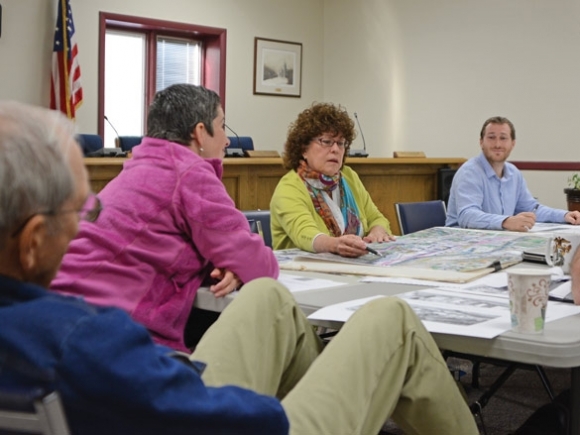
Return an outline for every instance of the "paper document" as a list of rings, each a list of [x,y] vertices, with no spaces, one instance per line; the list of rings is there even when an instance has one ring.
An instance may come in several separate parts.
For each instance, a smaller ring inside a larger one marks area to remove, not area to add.
[[[489,274],[482,277],[466,283],[447,283],[443,286],[447,288],[467,288],[479,286],[487,286],[497,288],[507,288],[507,272],[500,271],[495,273]],[[386,282],[402,284],[417,285],[428,287],[441,287],[442,283],[439,281],[433,281],[409,278],[391,277],[386,277],[366,276],[359,281],[364,282]]]
[[[434,289],[404,293],[397,296],[407,301],[429,331],[435,332],[486,338],[493,338],[511,328],[508,305],[507,301],[499,298],[471,297],[461,294]],[[371,297],[328,306],[317,311],[309,316],[309,320],[325,320],[346,322],[354,312],[366,303],[378,297]]]
[[[298,275],[286,274],[281,273],[278,278],[278,281],[288,288],[291,292],[295,292],[325,288],[345,285],[347,283],[325,279],[313,278]]]
[[[546,231],[565,230],[570,230],[574,228],[571,224],[553,223],[546,223],[536,222],[534,225],[528,232],[542,232]]]
[[[427,329],[431,332],[483,338],[493,338],[511,329],[511,324],[508,298],[491,295],[473,294],[468,293],[468,289],[457,291],[435,288],[402,293],[396,296],[406,301],[420,318]],[[354,312],[366,303],[381,296],[359,299],[325,307],[308,316],[310,320],[332,321],[343,322],[347,321]],[[546,323],[568,316],[580,313],[580,307],[570,304],[561,303],[551,301],[546,312]]]
[[[550,291],[550,295],[552,298],[559,299],[567,301],[573,301],[573,297],[571,291],[571,281],[564,281],[557,285]]]

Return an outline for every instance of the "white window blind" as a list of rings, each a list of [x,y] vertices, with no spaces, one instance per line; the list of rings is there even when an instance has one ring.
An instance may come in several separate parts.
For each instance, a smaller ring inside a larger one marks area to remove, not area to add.
[[[201,85],[201,43],[197,41],[159,36],[157,39],[157,57],[156,80],[156,92],[174,84],[183,83]]]

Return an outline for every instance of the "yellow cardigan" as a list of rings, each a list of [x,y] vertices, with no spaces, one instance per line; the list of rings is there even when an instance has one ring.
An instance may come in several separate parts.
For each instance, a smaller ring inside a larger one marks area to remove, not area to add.
[[[307,189],[302,180],[295,171],[291,169],[278,183],[270,203],[272,240],[274,250],[294,248],[299,248],[303,250],[313,252],[313,239],[319,234],[331,235],[323,220],[316,211]],[[391,235],[390,223],[377,208],[358,176],[351,168],[344,166],[342,170],[342,175],[350,187],[360,212],[360,219],[366,236],[371,228],[378,225],[382,226]]]

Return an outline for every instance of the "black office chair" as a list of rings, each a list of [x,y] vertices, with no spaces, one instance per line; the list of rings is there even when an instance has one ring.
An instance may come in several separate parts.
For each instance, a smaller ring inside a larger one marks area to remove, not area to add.
[[[254,150],[254,146],[252,137],[246,136],[238,136],[240,137],[232,136],[227,137],[230,141],[230,147],[233,148],[239,148],[244,152],[250,150]]]
[[[254,150],[254,146],[252,137],[246,136],[229,136],[230,144],[226,150],[226,157],[242,157],[247,156],[247,151],[251,151]]]
[[[220,314],[213,311],[193,307],[185,327],[184,338],[185,343],[188,348],[194,348],[197,344],[207,329],[216,321]],[[262,236],[266,245],[272,248],[272,241],[270,225],[270,210],[252,210],[250,211],[242,211],[246,217],[250,226],[251,231]]]
[[[270,224],[270,210],[252,210],[250,211],[242,211],[248,220],[252,232],[262,235],[264,239],[266,246],[272,247],[272,240]]]
[[[76,137],[78,142],[81,147],[84,156],[88,156],[90,154],[100,150],[104,148],[103,139],[99,135],[95,134],[78,134]]]
[[[123,152],[131,151],[133,147],[139,145],[141,142],[143,137],[141,136],[119,136],[117,139],[117,145]]]
[[[399,203],[395,203],[396,211],[402,236],[403,235],[434,227],[445,226],[446,216],[446,207],[444,202],[440,200],[432,200],[434,201]]]
[[[47,393],[38,387],[31,389],[9,389],[0,390],[0,433],[23,434],[66,435],[70,434],[63,407],[59,395],[55,392]]]

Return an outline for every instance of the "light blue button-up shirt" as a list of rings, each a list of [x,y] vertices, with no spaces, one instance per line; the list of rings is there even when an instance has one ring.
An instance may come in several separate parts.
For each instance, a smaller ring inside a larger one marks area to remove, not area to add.
[[[526,211],[533,211],[534,207],[538,202],[531,194],[521,173],[513,164],[506,162],[502,178],[498,177],[482,152],[480,155],[469,160],[460,167],[453,179],[448,206],[446,226],[456,226],[467,228],[501,230],[503,221],[507,218]],[[560,210],[540,205],[536,211],[536,218],[537,222],[565,223],[566,210]]]

